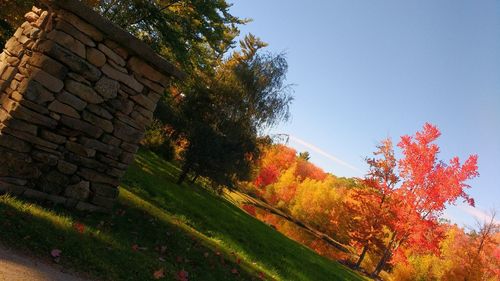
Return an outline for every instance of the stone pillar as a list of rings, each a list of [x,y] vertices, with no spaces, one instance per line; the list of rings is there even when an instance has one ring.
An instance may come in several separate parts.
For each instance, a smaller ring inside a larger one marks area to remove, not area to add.
[[[76,0],[50,1],[51,12],[35,8],[26,15],[26,20],[6,44],[4,51],[0,55],[0,193],[6,192],[39,200],[47,200],[84,211],[106,210],[112,207],[118,195],[118,185],[128,166],[133,160],[146,127],[151,122],[156,105],[172,77],[182,78],[183,74],[134,37],[113,25]]]

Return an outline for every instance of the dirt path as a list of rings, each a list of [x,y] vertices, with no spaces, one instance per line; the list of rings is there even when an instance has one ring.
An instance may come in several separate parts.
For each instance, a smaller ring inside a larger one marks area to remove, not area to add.
[[[46,263],[16,252],[1,245],[0,246],[0,281],[90,281],[87,279],[83,279],[70,274],[63,272],[62,268],[56,265]]]

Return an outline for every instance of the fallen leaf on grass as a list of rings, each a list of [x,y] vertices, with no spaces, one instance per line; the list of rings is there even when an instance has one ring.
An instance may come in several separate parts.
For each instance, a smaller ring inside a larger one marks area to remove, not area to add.
[[[51,253],[50,253],[54,260],[54,262],[59,263],[60,259],[60,256],[62,252],[60,249],[53,249],[52,248]]]
[[[79,222],[75,222],[74,224],[73,222],[73,226],[75,230],[79,233],[84,233],[85,229],[85,225]]]
[[[163,268],[156,270],[153,274],[154,279],[156,279],[157,280],[162,278],[165,277],[165,272]]]
[[[189,281],[188,278],[188,272],[183,270],[182,270],[178,272],[177,272],[176,276],[176,280],[181,281]]]

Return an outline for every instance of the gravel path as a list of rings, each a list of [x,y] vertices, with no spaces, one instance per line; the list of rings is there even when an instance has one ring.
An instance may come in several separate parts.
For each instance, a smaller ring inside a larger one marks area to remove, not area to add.
[[[5,246],[0,245],[0,281],[90,281],[90,280],[77,277],[69,273],[63,271],[62,267],[53,264],[49,264],[44,261],[40,261],[33,258],[4,247]]]

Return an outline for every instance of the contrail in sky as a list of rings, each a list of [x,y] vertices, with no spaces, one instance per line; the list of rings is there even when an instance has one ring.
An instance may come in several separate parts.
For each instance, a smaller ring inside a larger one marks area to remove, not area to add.
[[[467,205],[459,205],[458,208],[473,216],[481,221],[488,222],[491,220],[491,215],[477,208]],[[500,222],[498,219],[494,219],[493,223],[500,224]]]
[[[344,161],[325,151],[318,147],[299,138],[292,135],[289,135],[289,139],[294,142],[301,145],[306,147],[311,150],[335,162],[336,163],[346,167],[357,172],[362,173],[362,171],[356,167]]]

